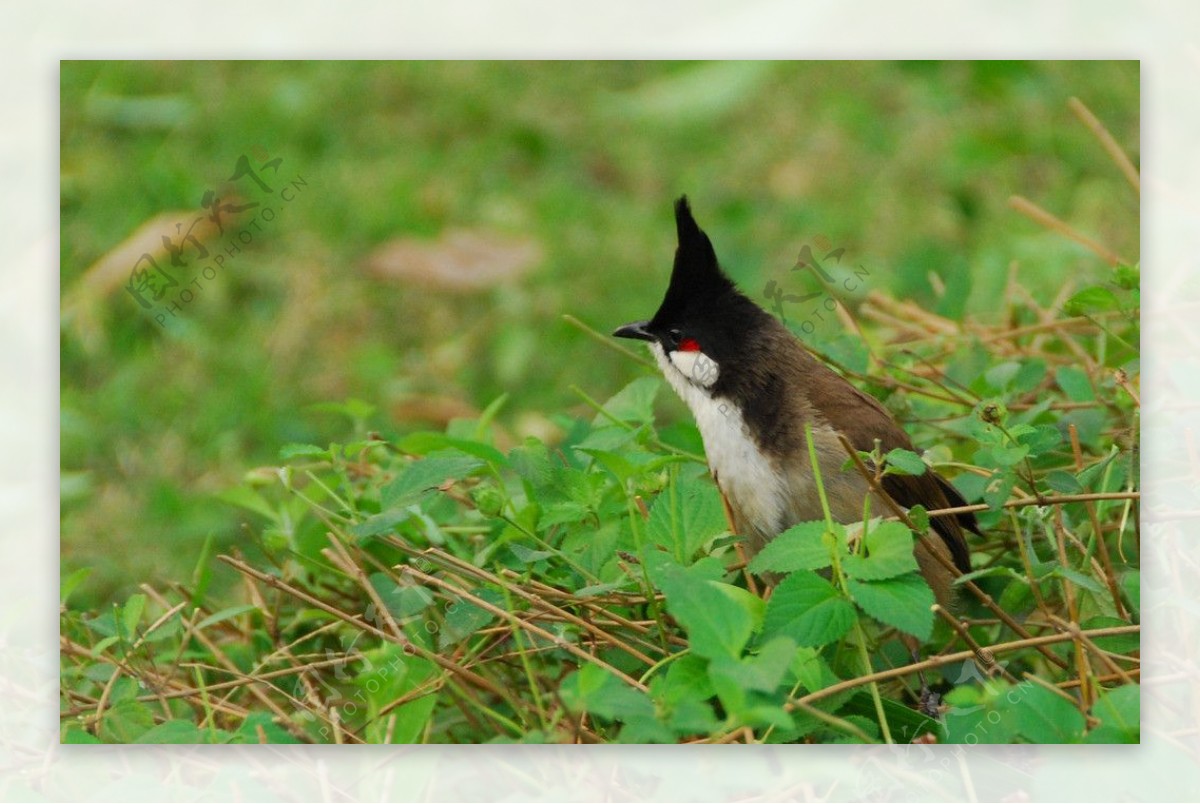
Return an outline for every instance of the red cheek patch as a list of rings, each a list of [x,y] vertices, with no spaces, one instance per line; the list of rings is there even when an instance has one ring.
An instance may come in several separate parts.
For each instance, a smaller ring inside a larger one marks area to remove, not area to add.
[[[699,352],[701,349],[700,345],[697,340],[690,338],[683,338],[678,345],[678,351],[687,352]]]

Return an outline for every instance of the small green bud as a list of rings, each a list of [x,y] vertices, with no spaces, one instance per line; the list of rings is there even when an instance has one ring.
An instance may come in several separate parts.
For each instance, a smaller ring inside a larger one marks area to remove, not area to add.
[[[492,485],[479,485],[472,490],[471,497],[477,509],[486,516],[498,516],[503,509],[505,502],[504,494],[499,489]]]
[[[266,529],[262,534],[262,544],[263,548],[268,554],[275,555],[287,549],[290,544],[290,539],[287,533],[275,528]]]
[[[990,401],[981,405],[979,409],[979,415],[982,421],[988,424],[998,424],[1002,422],[1006,416],[1007,412],[1004,405],[997,401]]]

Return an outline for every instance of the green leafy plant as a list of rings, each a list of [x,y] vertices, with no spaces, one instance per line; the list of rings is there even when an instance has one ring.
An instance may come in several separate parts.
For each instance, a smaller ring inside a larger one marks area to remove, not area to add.
[[[553,447],[533,438],[501,448],[492,422],[503,398],[479,418],[386,441],[368,434],[361,416],[345,444],[284,446],[280,464],[223,497],[257,520],[256,539],[220,561],[243,575],[252,591],[246,603],[210,612],[203,594],[208,567],[198,568],[196,589],[138,595],[98,617],[63,610],[68,662],[64,669],[64,741],[165,742],[798,741],[1125,741],[1137,738],[1136,693],[1137,565],[1113,559],[1132,547],[1123,451],[1097,435],[1088,445],[1104,455],[1064,460],[1062,429],[1079,378],[1060,370],[1059,394],[1031,405],[1024,400],[1052,377],[1044,364],[1038,371],[986,372],[979,389],[1006,394],[960,407],[948,426],[973,471],[959,476],[960,489],[992,523],[987,543],[975,547],[976,570],[961,580],[961,610],[939,610],[917,569],[912,547],[936,513],[914,509],[905,523],[878,514],[866,523],[806,522],[784,531],[742,569],[716,490],[707,476],[692,426],[657,427],[653,403],[663,384],[654,376],[636,379],[585,417],[559,417],[565,438]],[[943,721],[914,711],[914,689],[919,670],[948,692]],[[922,456],[897,450],[878,458],[883,472],[919,472]],[[928,657],[914,664],[897,638],[902,633],[923,643]],[[1114,383],[1105,411],[1129,415]],[[746,572],[777,580],[766,600]]]
[[[912,547],[942,511],[874,512],[862,523],[806,522],[785,531],[744,567],[692,424],[657,420],[661,379],[642,375],[608,398],[573,387],[580,406],[552,413],[559,437],[513,439],[496,421],[508,398],[433,431],[393,433],[389,418],[358,399],[319,408],[343,423],[336,444],[287,443],[311,432],[263,425],[261,440],[282,446],[271,465],[256,468],[218,498],[243,523],[237,539],[206,537],[190,579],[138,591],[99,609],[77,601],[89,570],[70,571],[61,584],[61,739],[66,743],[769,742],[1136,742],[1139,738],[1138,396],[1138,266],[1101,251],[1109,272],[1045,307],[1020,285],[978,289],[966,265],[924,306],[872,291],[865,298],[840,300],[852,327],[813,344],[831,364],[881,398],[928,449],[864,456],[882,474],[921,472],[927,462],[951,475],[987,534],[972,544],[973,571],[958,579],[958,606],[941,609],[916,570]],[[508,371],[519,372],[529,324],[515,337],[496,339]],[[915,711],[920,678],[945,695],[940,719]],[[580,196],[573,171],[546,196],[547,206],[566,207]],[[902,257],[905,284],[933,270],[932,260],[918,250]],[[987,293],[995,324],[962,316],[971,292]],[[553,378],[538,378],[523,393],[561,392]],[[64,414],[66,434],[82,431],[78,403]],[[170,519],[173,499],[167,492],[155,498],[157,516]],[[1034,257],[1041,267],[1063,256],[1048,248]],[[1056,219],[1052,231],[1075,235]],[[921,643],[919,660],[904,644]]]

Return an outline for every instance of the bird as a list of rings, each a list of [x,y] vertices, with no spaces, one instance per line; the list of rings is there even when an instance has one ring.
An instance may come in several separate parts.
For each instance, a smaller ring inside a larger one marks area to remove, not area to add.
[[[785,325],[739,290],[721,267],[709,237],[697,224],[685,195],[674,206],[678,245],[664,298],[652,318],[622,325],[613,336],[646,341],[660,371],[691,411],[702,438],[709,467],[734,531],[751,558],[776,536],[797,523],[825,518],[804,432],[809,428],[832,519],[846,525],[863,520],[864,498],[871,497],[871,511],[883,514],[892,510],[881,494],[905,510],[919,503],[928,510],[967,505],[955,487],[928,465],[922,474],[885,474],[875,487],[855,468],[843,469],[849,455],[839,435],[856,451],[914,449],[910,437],[878,400],[858,388],[815,357]],[[971,571],[970,558],[964,530],[979,532],[973,513],[932,517],[932,535],[914,540],[914,557],[937,602],[947,609],[953,605],[955,576]]]

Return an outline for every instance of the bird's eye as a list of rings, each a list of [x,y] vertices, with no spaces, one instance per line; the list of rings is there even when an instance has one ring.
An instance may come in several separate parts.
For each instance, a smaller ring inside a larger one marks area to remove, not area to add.
[[[678,329],[672,329],[668,331],[669,346],[672,351],[678,348],[682,335],[681,331]]]

